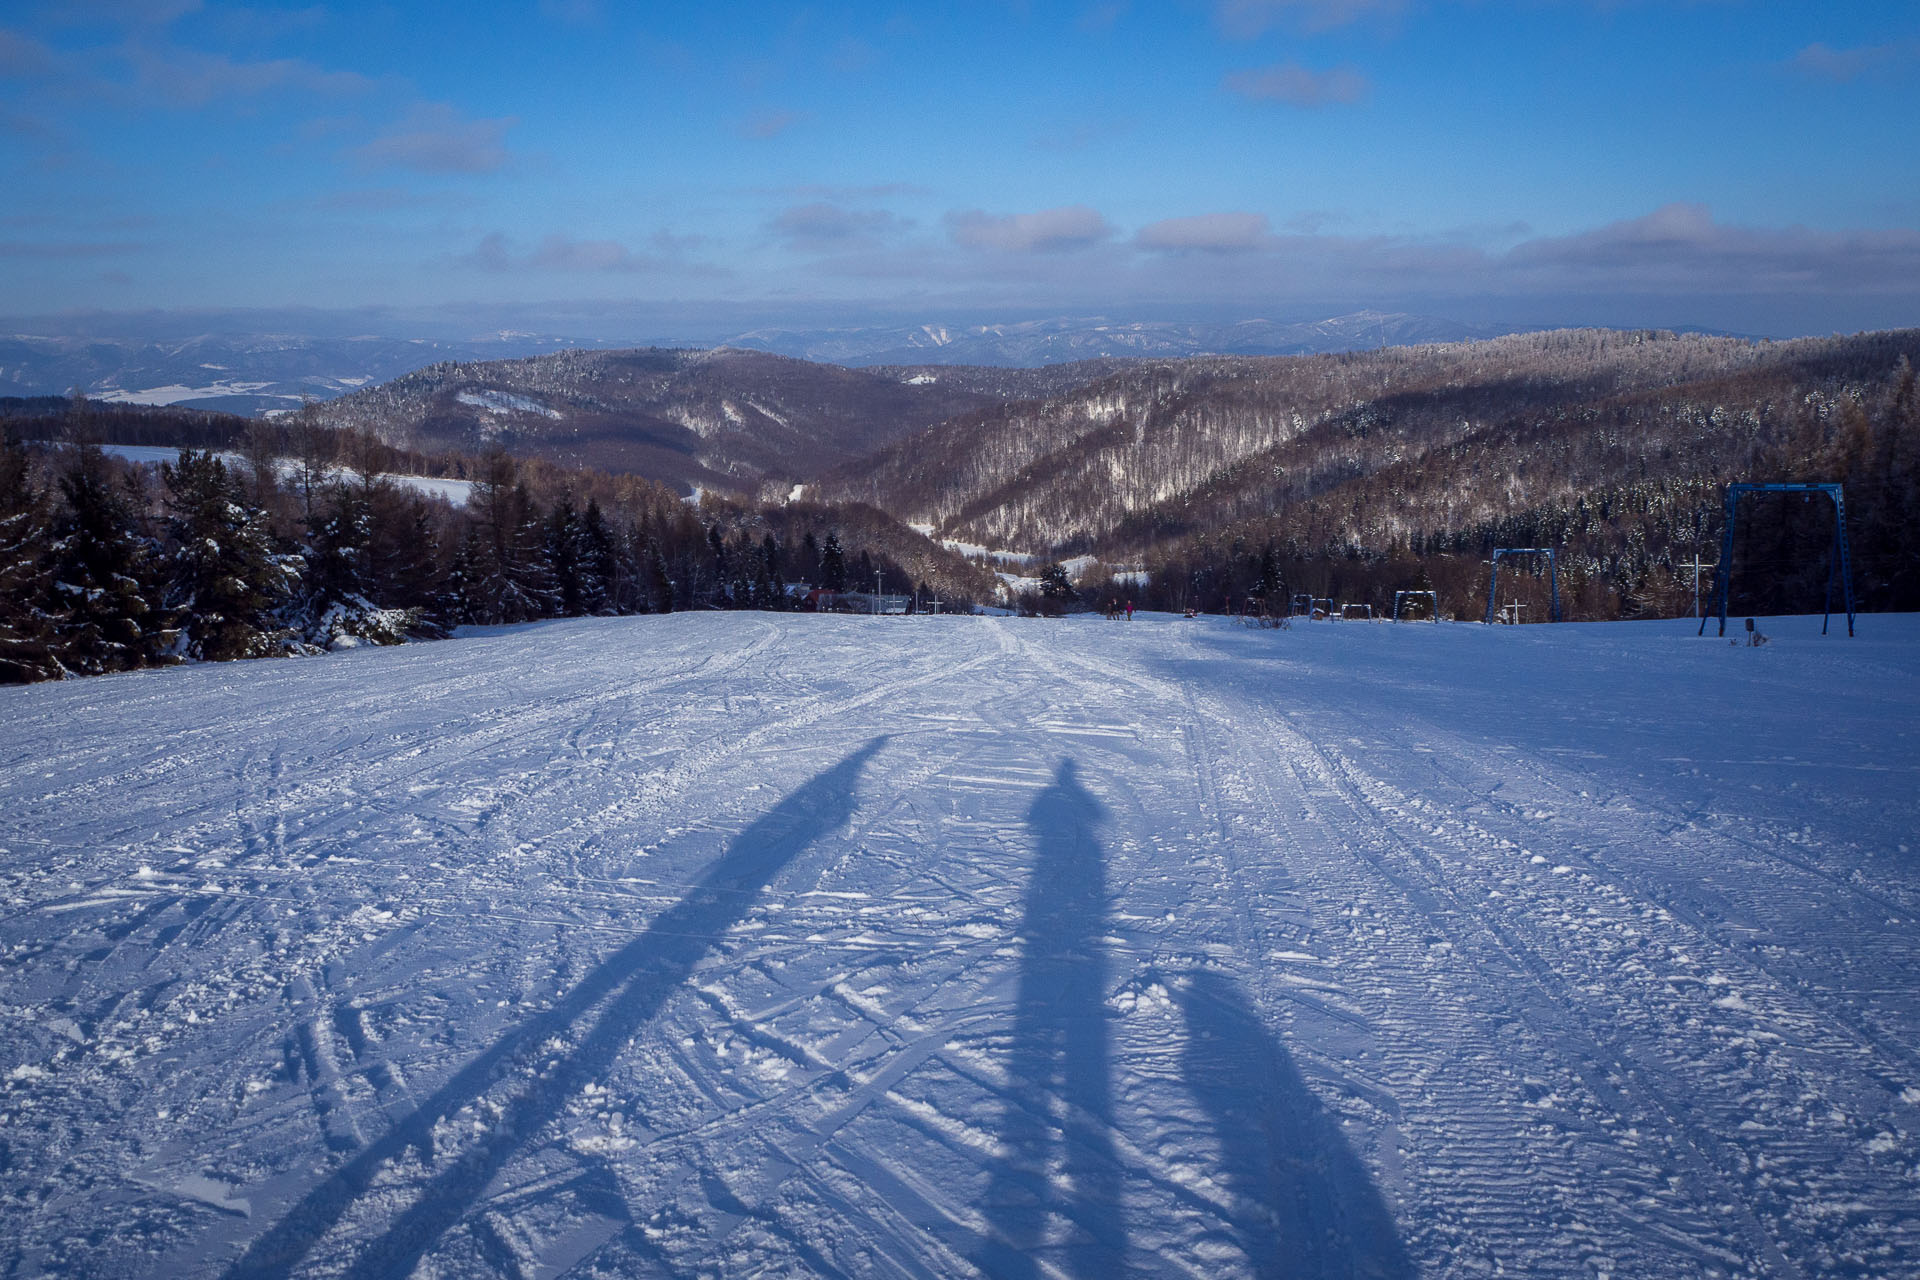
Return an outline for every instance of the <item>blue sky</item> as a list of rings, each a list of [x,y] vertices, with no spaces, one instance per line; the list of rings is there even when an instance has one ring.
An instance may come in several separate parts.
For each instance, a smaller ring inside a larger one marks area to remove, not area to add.
[[[1763,334],[1920,324],[1920,5],[1703,0],[1090,0],[1086,3],[624,5],[602,0],[266,7],[201,0],[17,0],[0,11],[0,296],[7,315],[312,307],[457,327],[499,319],[666,329],[1098,313],[1127,318],[1302,318],[1370,306],[1516,323],[1701,324]]]

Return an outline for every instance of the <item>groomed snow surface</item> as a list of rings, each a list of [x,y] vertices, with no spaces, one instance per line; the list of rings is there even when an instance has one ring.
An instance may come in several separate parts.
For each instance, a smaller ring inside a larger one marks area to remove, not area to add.
[[[1286,633],[1156,617],[1120,622],[700,614],[556,623],[319,659],[208,666],[1,691],[0,1272],[11,1276],[554,1275],[1630,1277],[1920,1275],[1920,728],[1920,617],[1863,617],[1858,639],[1783,620],[1759,650],[1694,637],[1690,623],[1555,626],[1303,624]]]

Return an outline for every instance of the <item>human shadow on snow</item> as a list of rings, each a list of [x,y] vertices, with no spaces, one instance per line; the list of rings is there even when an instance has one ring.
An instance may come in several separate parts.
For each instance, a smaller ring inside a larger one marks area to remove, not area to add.
[[[1384,1200],[1331,1116],[1309,1089],[1284,1045],[1268,1030],[1231,980],[1202,970],[1173,986],[1188,1029],[1182,1064],[1187,1085],[1212,1122],[1221,1155],[1220,1179],[1234,1198],[1233,1227],[1258,1276],[1268,1278],[1306,1276],[1361,1280],[1412,1280],[1414,1273]]]
[[[1036,850],[1020,932],[1024,942],[1008,1067],[1010,1077],[1000,1135],[1006,1154],[993,1169],[982,1209],[990,1229],[972,1261],[995,1277],[1036,1276],[1042,1251],[1065,1274],[1109,1279],[1124,1272],[1128,1246],[1122,1201],[1123,1173],[1112,1138],[1107,958],[1103,942],[1109,905],[1101,846],[1095,837],[1106,811],[1080,783],[1074,762],[1066,760],[1026,815]],[[1054,1215],[1072,1224],[1068,1236],[1058,1247],[1044,1247]]]
[[[799,788],[739,835],[691,893],[654,920],[645,932],[601,963],[550,1009],[508,1031],[400,1122],[309,1193],[227,1269],[227,1280],[285,1276],[298,1267],[323,1236],[369,1192],[388,1163],[412,1147],[429,1151],[435,1126],[519,1075],[531,1075],[505,1103],[488,1132],[435,1177],[380,1237],[361,1250],[346,1274],[356,1280],[407,1275],[447,1230],[459,1222],[505,1165],[537,1138],[584,1086],[603,1078],[636,1033],[653,1017],[721,937],[755,903],[757,894],[806,847],[848,823],[855,809],[855,785],[865,765],[887,740],[881,736]],[[532,1072],[550,1041],[571,1042],[578,1036],[577,1047]]]

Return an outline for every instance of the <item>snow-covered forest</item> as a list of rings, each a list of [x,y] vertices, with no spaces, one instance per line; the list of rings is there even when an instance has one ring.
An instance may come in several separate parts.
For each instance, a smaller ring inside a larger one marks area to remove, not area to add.
[[[472,497],[462,508],[391,478],[380,441],[354,433],[314,428],[291,458],[281,451],[288,436],[270,429],[240,457],[190,449],[156,468],[129,465],[92,445],[48,450],[0,440],[0,684],[120,671],[187,660],[230,660],[444,637],[456,626],[706,608],[781,610],[800,606],[802,585],[940,594],[954,607],[991,590],[991,578],[875,511],[799,504],[768,511],[715,498],[696,507],[651,481],[515,460],[501,450],[471,461]]]
[[[1238,607],[1259,580],[1258,563],[1271,548],[1293,589],[1389,607],[1395,588],[1436,588],[1457,607],[1484,590],[1486,554],[1495,546],[1557,547],[1574,617],[1670,616],[1689,607],[1691,580],[1681,565],[1718,547],[1724,484],[1736,481],[1845,482],[1863,596],[1873,608],[1919,609],[1920,405],[1914,382],[1920,331],[1776,342],[1578,329],[1467,343],[1296,358],[1142,361],[1069,393],[961,415],[821,479],[822,494],[876,503],[962,542],[1147,565],[1156,606]],[[1823,580],[1829,526],[1783,524],[1769,511],[1779,545],[1767,548],[1771,588],[1745,601],[1748,611],[1781,612],[1818,606],[1808,584]]]
[[[1553,548],[1561,616],[1581,620],[1687,614],[1721,544],[1726,485],[1739,481],[1843,484],[1856,600],[1866,610],[1920,609],[1919,330],[1771,343],[1670,333],[1576,330],[1321,357],[1105,361],[1045,369],[841,369],[752,352],[592,351],[429,369],[275,423],[54,402],[6,420],[56,435],[228,447],[226,500],[172,493],[159,475],[133,488],[45,450],[6,464],[7,591],[0,595],[0,647],[11,679],[145,664],[162,656],[238,656],[532,618],[708,607],[787,608],[800,588],[852,585],[973,602],[1008,601],[995,572],[1067,559],[1077,581],[1041,594],[1036,577],[1001,574],[1050,613],[1132,600],[1159,609],[1273,613],[1303,595],[1388,615],[1399,591],[1435,591],[1443,615],[1482,616],[1494,548]],[[1835,508],[1775,495],[1749,498],[1731,569],[1733,613],[1773,615],[1821,608],[1833,559]],[[1514,563],[1502,602],[1529,620],[1552,617],[1554,589],[1535,562]],[[403,469],[471,483],[476,500],[457,510],[383,478]],[[220,613],[228,639],[209,643],[183,616],[200,607]],[[248,562],[230,572],[181,559],[214,544]],[[247,583],[240,599],[203,607],[215,580]],[[198,501],[202,521],[237,521],[217,536],[182,513]],[[827,535],[842,540],[842,567],[827,571]]]

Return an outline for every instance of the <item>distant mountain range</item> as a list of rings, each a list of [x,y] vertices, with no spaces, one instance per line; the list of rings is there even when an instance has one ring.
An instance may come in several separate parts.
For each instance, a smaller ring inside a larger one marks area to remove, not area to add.
[[[1233,599],[1265,561],[1317,593],[1431,586],[1454,600],[1473,593],[1489,547],[1558,547],[1563,587],[1589,616],[1683,608],[1682,559],[1705,551],[1727,481],[1843,478],[1860,535],[1855,568],[1869,598],[1920,607],[1912,513],[1920,503],[1919,329],[1772,342],[1670,331],[1538,331],[1481,341],[1278,358],[1237,355],[1111,357],[1025,368],[924,363],[851,367],[738,348],[567,350],[509,360],[441,362],[313,406],[318,424],[358,428],[430,456],[492,449],[737,496],[767,512],[823,504],[840,513],[871,510],[955,546],[1096,559],[1106,566],[1149,567],[1163,607]],[[1788,525],[1774,512],[1771,537],[1812,539],[1812,551],[1771,549],[1775,561],[1820,565],[1831,533]],[[100,433],[134,406],[84,419]],[[25,408],[47,416],[66,407],[56,400]],[[185,444],[141,434],[116,443]]]
[[[1202,355],[1299,355],[1472,340],[1534,330],[1524,327],[1475,325],[1442,318],[1367,310],[1318,320],[1284,322],[1256,318],[1229,323],[1118,321],[1099,318],[1061,318],[1014,323],[962,326],[930,323],[904,327],[809,330],[762,329],[730,337],[726,345],[848,365],[956,365],[1031,367],[1101,358],[1153,357],[1174,358]]]
[[[180,340],[20,335],[0,336],[0,396],[65,395],[78,386],[91,398],[112,402],[185,406],[255,416],[298,408],[304,400],[327,400],[437,362],[487,360],[532,355],[584,344],[530,334],[507,333],[463,342],[394,339],[378,337],[321,338],[293,335],[205,335]]]
[[[281,334],[207,334],[179,339],[19,334],[0,336],[0,396],[64,395],[77,386],[97,400],[201,408],[255,416],[296,409],[304,400],[328,400],[440,363],[510,360],[564,350],[643,345],[542,334],[504,332],[460,341]],[[1288,322],[1252,319],[1234,323],[1123,321],[1084,317],[967,325],[938,323],[835,329],[760,329],[712,338],[652,343],[694,349],[735,348],[847,366],[967,366],[1020,369],[1112,358],[1174,358],[1197,355],[1297,355],[1470,340],[1523,330],[1407,314],[1364,311],[1312,321]]]
[[[640,475],[681,487],[721,488],[746,493],[773,482],[781,493],[833,466],[843,466],[910,433],[965,413],[1068,390],[1125,366],[1108,360],[1036,369],[917,367],[850,368],[737,348],[706,350],[647,348],[603,351],[573,350],[516,360],[438,363],[316,407],[319,422],[367,430],[394,444],[429,451],[483,452],[496,444],[516,454]]]

